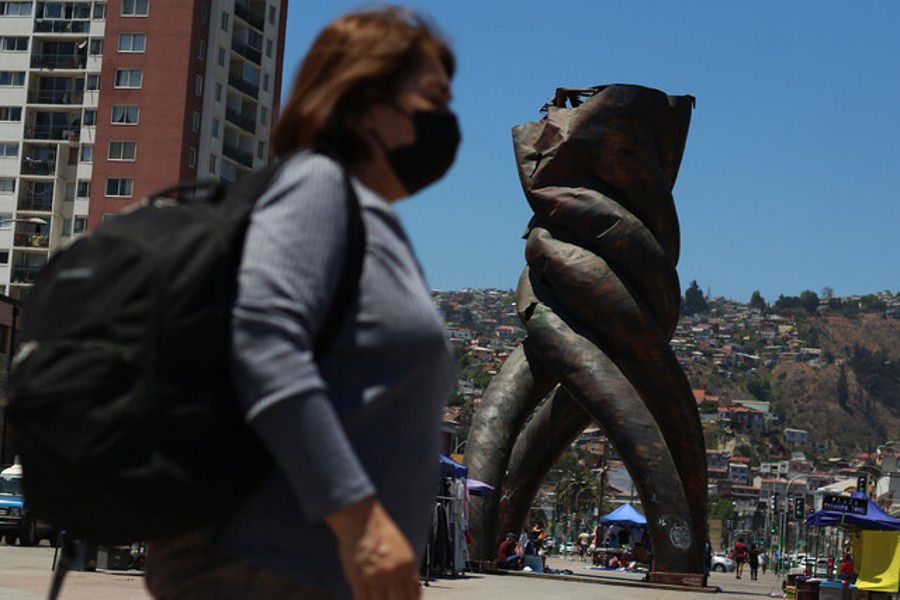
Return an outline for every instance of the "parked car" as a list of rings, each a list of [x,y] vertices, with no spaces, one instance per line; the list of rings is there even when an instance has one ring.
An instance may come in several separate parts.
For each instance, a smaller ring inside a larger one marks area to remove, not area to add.
[[[577,553],[578,550],[576,546],[573,542],[566,542],[562,548],[562,552],[566,554],[572,554]]]
[[[713,554],[711,562],[711,570],[717,572],[733,572],[736,567],[734,560],[728,556],[723,552],[718,552]]]
[[[14,545],[17,539],[22,546],[32,546],[37,544],[43,539],[49,539],[52,544],[55,540],[55,531],[29,514],[28,507],[22,491],[22,467],[18,463],[0,471],[0,534],[8,545]]]

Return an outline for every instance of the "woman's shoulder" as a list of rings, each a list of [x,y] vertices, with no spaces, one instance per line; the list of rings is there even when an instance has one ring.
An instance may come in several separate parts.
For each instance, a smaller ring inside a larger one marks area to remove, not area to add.
[[[265,193],[257,201],[254,211],[257,218],[263,213],[279,212],[313,214],[318,216],[337,215],[345,211],[344,199],[347,192],[347,179],[343,166],[336,160],[324,154],[311,150],[303,150],[285,159]]]

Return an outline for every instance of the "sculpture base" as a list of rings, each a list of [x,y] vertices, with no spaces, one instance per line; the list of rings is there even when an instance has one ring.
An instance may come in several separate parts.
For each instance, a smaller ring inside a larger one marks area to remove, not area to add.
[[[692,573],[660,572],[649,572],[647,581],[651,583],[691,587],[702,588],[706,586],[705,576],[701,574]]]

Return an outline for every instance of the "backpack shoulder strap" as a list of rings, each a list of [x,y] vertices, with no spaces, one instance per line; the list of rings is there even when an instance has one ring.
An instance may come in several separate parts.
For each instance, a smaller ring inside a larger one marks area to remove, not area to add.
[[[365,253],[366,237],[360,202],[352,183],[350,174],[346,167],[342,165],[344,177],[346,213],[348,217],[347,244],[341,279],[332,302],[326,321],[321,330],[315,344],[315,357],[319,358],[326,354],[336,337],[340,328],[348,317],[357,300]]]

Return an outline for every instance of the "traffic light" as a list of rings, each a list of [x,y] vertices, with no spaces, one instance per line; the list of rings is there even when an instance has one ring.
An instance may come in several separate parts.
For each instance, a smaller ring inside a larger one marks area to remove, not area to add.
[[[775,492],[773,496],[773,512],[776,514],[780,514],[781,510],[780,499],[779,501],[780,495],[778,492]]]
[[[795,500],[794,510],[795,518],[799,520],[804,518],[805,514],[805,500],[801,497],[797,497]]]
[[[862,493],[867,493],[867,476],[864,474],[858,476],[857,481],[857,491],[864,492]]]

